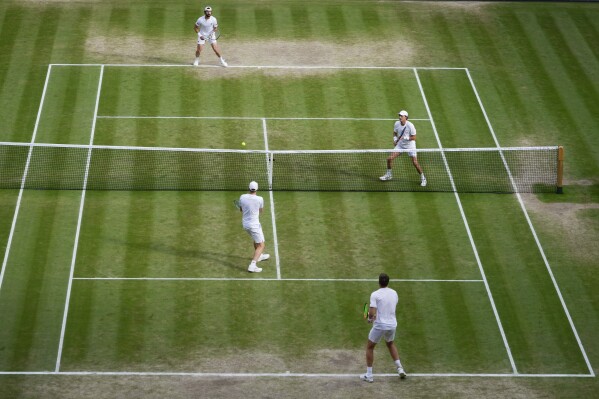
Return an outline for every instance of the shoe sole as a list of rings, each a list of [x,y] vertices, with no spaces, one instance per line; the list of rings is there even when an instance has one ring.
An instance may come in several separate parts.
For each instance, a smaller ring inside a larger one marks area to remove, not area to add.
[[[373,379],[371,380],[363,378],[359,378],[362,380],[360,381],[371,383],[375,382],[374,381]]]

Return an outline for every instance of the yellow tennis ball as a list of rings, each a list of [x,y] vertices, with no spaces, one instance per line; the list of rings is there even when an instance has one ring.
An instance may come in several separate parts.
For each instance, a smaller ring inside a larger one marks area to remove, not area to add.
[[[246,143],[244,142],[241,143],[242,146],[246,146]]]

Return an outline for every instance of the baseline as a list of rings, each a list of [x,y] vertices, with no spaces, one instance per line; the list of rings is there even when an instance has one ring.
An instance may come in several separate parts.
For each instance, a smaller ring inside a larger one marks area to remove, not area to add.
[[[466,67],[397,67],[389,66],[385,67],[379,66],[316,66],[300,65],[296,66],[274,65],[230,65],[227,69],[233,68],[246,69],[342,69],[362,69],[385,70],[410,70],[414,69],[429,70],[466,70]],[[223,66],[209,65],[194,66],[187,64],[119,64],[115,63],[109,64],[96,64],[92,63],[88,64],[82,63],[76,63],[72,64],[66,63],[53,63],[52,66],[80,66],[85,67],[89,66],[122,67],[179,67],[196,69],[197,68],[214,68],[223,69]]]
[[[326,278],[250,278],[202,277],[74,277],[73,280],[88,280],[141,281],[298,281],[321,282],[362,282],[377,283],[378,279]],[[440,282],[463,283],[477,283],[484,282],[484,280],[470,279],[443,280],[439,279],[391,279],[390,282]]]
[[[38,371],[27,372],[9,371],[0,371],[0,375],[45,375],[68,376],[168,376],[191,377],[232,378],[261,378],[265,377],[284,378],[326,378],[331,379],[354,378],[358,378],[359,374],[308,373],[221,373],[183,372],[146,372],[124,371],[117,372],[107,371],[76,371],[60,372]],[[512,378],[591,378],[595,375],[577,374],[514,374],[508,373],[504,374],[482,373],[410,373],[408,377],[437,378],[435,377],[448,378]],[[397,374],[374,374],[376,378],[387,377],[397,379]]]

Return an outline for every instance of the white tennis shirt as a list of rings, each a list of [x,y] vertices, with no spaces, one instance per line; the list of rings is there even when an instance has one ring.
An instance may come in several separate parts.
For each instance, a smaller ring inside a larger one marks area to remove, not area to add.
[[[240,205],[242,209],[242,224],[245,229],[250,228],[259,228],[260,224],[259,219],[260,209],[264,208],[264,202],[263,197],[256,195],[248,194],[244,194],[240,196]]]
[[[398,302],[398,296],[395,290],[387,287],[385,288],[381,288],[371,294],[370,301],[370,307],[373,307],[377,309],[377,315],[373,325],[377,328],[384,330],[392,329],[397,327],[397,322],[395,313],[396,311],[396,306]]]
[[[405,125],[402,126],[400,121],[396,121],[394,127],[394,132],[401,138],[398,143],[402,148],[410,148],[411,146],[415,146],[415,141],[410,141],[410,137],[416,135],[416,129],[414,125],[410,121],[406,121]]]
[[[215,27],[219,26],[218,25],[216,17],[211,16],[207,21],[205,15],[199,18],[196,23],[196,26],[199,27],[199,33],[202,35],[206,35],[213,31]]]

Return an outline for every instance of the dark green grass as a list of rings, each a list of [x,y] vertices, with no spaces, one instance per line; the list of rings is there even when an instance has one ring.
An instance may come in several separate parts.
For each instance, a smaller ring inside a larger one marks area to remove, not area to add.
[[[393,278],[477,278],[477,266],[451,194],[275,193],[283,276],[373,277],[373,282],[128,282],[75,280],[63,360],[63,370],[297,371],[358,373],[363,368],[363,346],[368,327],[361,321],[360,306],[375,287],[375,274],[388,265]],[[566,145],[566,196],[525,197],[531,216],[592,365],[599,359],[596,261],[598,156],[596,104],[599,87],[598,9],[594,4],[492,3],[481,4],[325,2],[229,2],[215,5],[224,33],[222,45],[243,45],[257,52],[266,51],[261,39],[307,44],[320,41],[347,55],[342,64],[368,63],[358,45],[380,45],[378,65],[469,67],[501,145]],[[192,24],[199,14],[197,2],[168,3],[153,1],[131,2],[25,4],[8,0],[0,9],[0,139],[30,142],[49,62],[93,62],[188,63],[193,52]],[[221,70],[133,70],[106,68],[99,115],[176,115],[356,117],[393,118],[402,107],[414,118],[427,118],[412,71],[367,73],[346,71],[305,76]],[[242,276],[252,248],[227,193],[88,192],[75,275],[81,277],[118,275],[141,276]],[[581,353],[516,199],[511,196],[461,195],[464,210],[519,371],[526,373],[588,373]],[[26,191],[0,296],[0,370],[54,370],[81,193]],[[596,379],[411,379],[407,385],[381,379],[366,388],[357,381],[238,380],[112,379],[0,376],[0,397],[39,396],[81,397],[83,390],[101,398],[143,393],[147,396],[189,396],[200,391],[212,396],[320,396],[359,397],[379,395],[396,397],[398,392],[420,396],[533,396],[592,397],[597,390]],[[483,283],[393,283],[401,299],[399,348],[409,372],[512,372]],[[237,148],[242,140],[253,150],[263,147],[261,122],[133,121],[98,119],[96,142],[110,144]],[[420,75],[443,147],[494,145],[464,72],[420,71]],[[87,143],[98,70],[55,67],[37,141]],[[387,147],[393,121],[298,122],[267,121],[271,149]],[[1,191],[0,249],[6,244],[18,191]],[[417,122],[420,148],[437,146],[430,122]],[[375,372],[393,372],[385,348],[376,348]],[[174,56],[163,49],[191,38],[190,51]],[[117,47],[125,39],[133,39],[139,52],[124,55]],[[103,49],[92,45],[96,36],[114,39],[114,45]],[[262,218],[271,251],[272,235],[268,211]],[[214,91],[213,101],[204,106],[202,88]],[[395,41],[407,50],[400,54],[386,50]],[[275,276],[272,258],[260,277]],[[370,42],[360,39],[364,32],[376,34]]]

